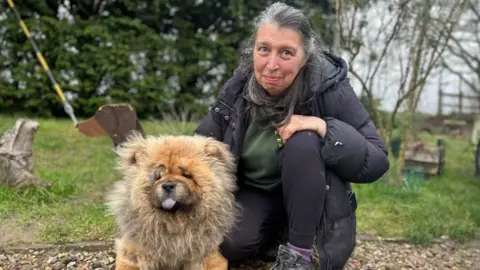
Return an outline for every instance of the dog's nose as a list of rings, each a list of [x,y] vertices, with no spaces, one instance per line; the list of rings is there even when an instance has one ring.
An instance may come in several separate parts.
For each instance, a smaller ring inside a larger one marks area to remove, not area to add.
[[[171,181],[166,181],[166,182],[162,184],[162,188],[167,192],[171,192],[176,186],[176,183]]]

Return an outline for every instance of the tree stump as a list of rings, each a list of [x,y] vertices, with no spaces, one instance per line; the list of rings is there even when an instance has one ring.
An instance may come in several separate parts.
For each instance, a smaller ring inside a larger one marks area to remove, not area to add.
[[[0,184],[15,188],[34,187],[50,188],[51,184],[33,174],[33,153],[32,148],[36,131],[38,130],[39,124],[35,121],[28,119],[18,119],[15,124],[14,128],[8,130],[0,135]]]

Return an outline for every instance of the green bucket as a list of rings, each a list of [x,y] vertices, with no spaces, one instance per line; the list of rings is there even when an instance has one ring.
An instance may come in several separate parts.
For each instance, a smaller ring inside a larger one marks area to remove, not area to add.
[[[393,138],[390,144],[393,157],[398,158],[401,146],[402,141],[401,138],[396,137],[398,138]]]
[[[406,189],[417,190],[423,187],[424,185],[425,174],[425,170],[422,166],[406,165],[405,165],[403,169],[403,182],[404,186]]]

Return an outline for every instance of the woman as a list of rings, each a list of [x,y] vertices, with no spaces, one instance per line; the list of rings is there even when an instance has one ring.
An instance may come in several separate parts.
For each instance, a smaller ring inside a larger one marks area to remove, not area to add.
[[[213,137],[226,143],[237,158],[239,185],[237,199],[242,207],[242,214],[237,225],[221,246],[222,254],[231,261],[245,259],[257,254],[278,228],[288,226],[288,239],[286,245],[280,245],[274,269],[314,269],[311,259],[313,245],[317,244],[322,269],[342,269],[353,250],[355,242],[355,199],[348,183],[370,183],[380,178],[389,168],[386,149],[365,109],[359,101],[347,79],[347,66],[343,60],[320,49],[308,19],[298,10],[281,3],[275,3],[262,12],[256,21],[254,32],[242,58],[241,65],[227,82],[204,120],[196,130],[196,134]]]

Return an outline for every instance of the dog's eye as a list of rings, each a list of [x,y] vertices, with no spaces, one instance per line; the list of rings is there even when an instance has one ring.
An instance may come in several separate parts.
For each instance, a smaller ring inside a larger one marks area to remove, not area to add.
[[[154,182],[160,178],[161,178],[164,173],[165,175],[166,169],[164,165],[160,165],[160,166],[152,168],[149,173],[150,179],[153,183]]]
[[[186,168],[180,167],[181,172],[182,176],[186,178],[191,179],[193,178],[192,174],[185,169]]]

